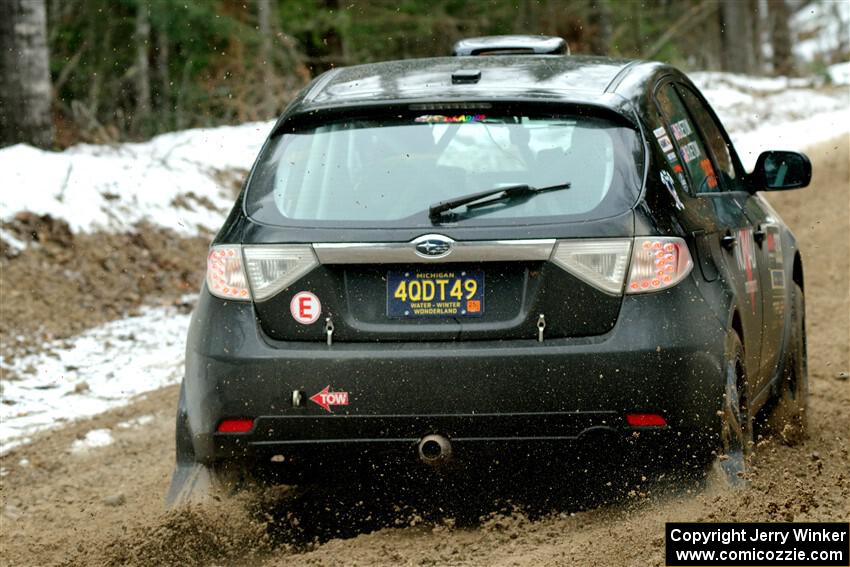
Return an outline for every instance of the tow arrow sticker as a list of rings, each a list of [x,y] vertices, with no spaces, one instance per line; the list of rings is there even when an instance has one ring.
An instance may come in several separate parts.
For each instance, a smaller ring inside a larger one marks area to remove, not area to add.
[[[330,386],[326,386],[322,391],[310,397],[310,400],[322,407],[326,412],[331,412],[330,406],[341,405],[348,406],[348,392],[329,392]]]

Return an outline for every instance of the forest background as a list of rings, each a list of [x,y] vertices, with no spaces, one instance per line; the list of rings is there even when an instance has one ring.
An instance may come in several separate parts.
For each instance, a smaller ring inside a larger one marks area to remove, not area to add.
[[[688,70],[717,70],[760,75],[824,75],[828,65],[849,59],[844,0],[299,0],[0,0],[0,147],[23,142],[45,148],[60,149],[79,142],[104,143],[144,139],[166,131],[270,119],[312,78],[333,67],[374,61],[450,54],[453,43],[462,37],[517,33],[556,35],[566,38],[573,53],[662,60]],[[835,40],[825,49],[800,49],[824,36]],[[821,19],[794,26],[794,19],[806,18],[814,6]],[[823,28],[837,25],[845,30],[830,34]]]

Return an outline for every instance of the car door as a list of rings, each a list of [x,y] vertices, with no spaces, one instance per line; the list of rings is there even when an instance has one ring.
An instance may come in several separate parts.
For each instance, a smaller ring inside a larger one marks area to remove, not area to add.
[[[662,143],[669,145],[668,160],[677,160],[674,168],[688,187],[688,192],[698,204],[700,212],[699,229],[694,231],[700,255],[710,255],[710,263],[715,266],[736,297],[742,327],[747,367],[756,392],[761,389],[760,368],[763,311],[759,286],[759,277],[752,225],[744,210],[749,194],[743,191],[742,175],[725,159],[728,149],[724,143],[718,148],[718,140],[703,130],[682,97],[694,94],[683,84],[669,80],[656,87],[655,98],[665,123],[668,138]]]
[[[762,305],[762,326],[760,355],[761,375],[767,379],[772,377],[778,365],[784,328],[786,280],[781,247],[780,228],[781,219],[764,199],[748,190],[743,183],[744,173],[733,147],[721,125],[711,110],[697,92],[686,85],[679,85],[679,91],[706,141],[726,184],[742,207],[753,229],[750,237],[746,238],[746,249],[741,248],[743,255],[751,257],[759,284],[759,292]]]

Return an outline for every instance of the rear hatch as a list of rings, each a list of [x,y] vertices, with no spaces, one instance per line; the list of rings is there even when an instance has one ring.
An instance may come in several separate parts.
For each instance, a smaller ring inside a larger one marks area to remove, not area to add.
[[[339,117],[273,134],[247,185],[246,209],[250,219],[242,241],[249,273],[279,280],[272,294],[254,294],[256,312],[263,331],[273,340],[326,340],[329,333],[333,341],[439,341],[483,339],[528,339],[600,335],[611,329],[617,320],[634,229],[632,209],[641,189],[643,161],[639,134],[621,119],[582,112],[524,111],[489,106],[485,109],[421,110]],[[298,251],[284,270],[265,259],[252,270],[252,259],[277,246]],[[466,195],[475,199],[452,207],[452,202]]]

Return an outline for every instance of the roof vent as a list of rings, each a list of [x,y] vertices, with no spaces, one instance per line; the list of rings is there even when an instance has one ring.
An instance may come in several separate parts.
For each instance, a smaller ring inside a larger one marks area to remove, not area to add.
[[[538,55],[542,54],[553,55],[569,55],[569,49],[565,40],[561,37],[549,36],[519,35],[505,35],[501,36],[488,36],[464,39],[459,41],[454,45],[453,56],[504,55],[531,54]]]

